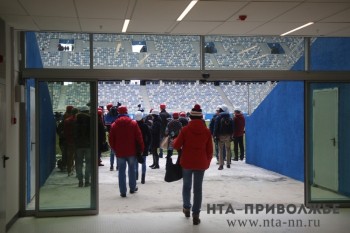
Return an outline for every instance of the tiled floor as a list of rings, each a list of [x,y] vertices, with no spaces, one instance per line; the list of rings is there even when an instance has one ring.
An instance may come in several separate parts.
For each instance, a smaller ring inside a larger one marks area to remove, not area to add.
[[[149,233],[208,232],[289,232],[348,233],[350,228],[350,209],[341,209],[339,214],[305,214],[302,210],[301,214],[280,214],[276,211],[253,213],[237,210],[243,208],[249,203],[258,204],[281,204],[285,205],[292,204],[299,207],[303,204],[304,187],[303,183],[269,171],[246,164],[241,161],[232,163],[231,169],[217,170],[217,166],[214,160],[206,173],[203,188],[203,202],[201,215],[202,223],[197,226],[193,226],[192,219],[186,219],[181,211],[181,182],[167,183],[163,182],[164,174],[164,165],[165,159],[161,159],[161,169],[154,170],[148,169],[146,179],[146,184],[139,184],[139,192],[124,198],[119,197],[116,171],[109,171],[109,158],[104,158],[105,167],[99,167],[99,193],[100,211],[99,215],[91,216],[44,218],[36,218],[32,217],[20,218],[10,229],[8,233],[97,233],[138,232]],[[229,210],[226,215],[226,207],[222,213],[207,213],[207,205],[215,204],[232,205],[235,213]]]
[[[213,233],[240,232],[244,233],[259,232],[273,233],[271,232],[330,233],[348,233],[350,228],[350,211],[347,209],[342,209],[340,214],[334,214],[324,215],[320,214],[312,215],[292,215],[286,214],[282,215],[260,214],[257,215],[240,213],[232,214],[210,214],[202,213],[201,216],[202,223],[196,226],[193,225],[191,219],[187,219],[179,212],[131,213],[123,214],[105,215],[101,214],[97,216],[77,217],[43,218],[37,218],[29,217],[18,220],[8,233],[120,233],[128,232],[133,233],[139,232],[142,233],[171,233],[190,232]],[[238,226],[238,220],[246,221],[246,226]],[[229,226],[228,222],[233,223],[236,221],[235,225]],[[256,226],[249,225],[256,223]]]

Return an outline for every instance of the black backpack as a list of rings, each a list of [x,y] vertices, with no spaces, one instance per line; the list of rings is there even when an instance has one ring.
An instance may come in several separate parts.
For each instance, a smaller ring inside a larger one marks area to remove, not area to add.
[[[222,117],[220,120],[220,135],[229,135],[233,134],[233,119],[230,117]]]

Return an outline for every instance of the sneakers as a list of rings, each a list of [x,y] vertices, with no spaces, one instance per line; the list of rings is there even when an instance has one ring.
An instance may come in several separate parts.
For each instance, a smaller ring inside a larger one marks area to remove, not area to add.
[[[227,164],[227,168],[230,168],[230,164]]]
[[[236,157],[232,160],[234,161],[238,161],[238,158]]]
[[[124,198],[126,197],[126,194],[120,194],[121,197]]]
[[[221,164],[218,169],[219,170],[223,170],[223,166]]]
[[[130,190],[130,194],[133,194],[138,191],[138,187],[136,186],[134,190]]]
[[[190,209],[183,208],[183,212],[186,218],[189,218],[190,216]]]
[[[110,166],[110,171],[113,171],[114,170],[113,166]]]

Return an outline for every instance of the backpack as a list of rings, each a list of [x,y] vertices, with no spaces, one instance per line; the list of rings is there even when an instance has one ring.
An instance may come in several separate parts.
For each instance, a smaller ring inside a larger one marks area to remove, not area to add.
[[[233,132],[233,119],[230,117],[222,117],[220,120],[220,135],[231,135]]]

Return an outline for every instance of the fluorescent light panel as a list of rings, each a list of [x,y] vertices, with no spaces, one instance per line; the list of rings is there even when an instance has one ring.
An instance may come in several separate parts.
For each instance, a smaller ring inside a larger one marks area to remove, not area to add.
[[[178,18],[177,21],[181,21],[188,13],[194,6],[198,1],[199,0],[192,0],[188,6],[186,8],[181,14]]]
[[[124,24],[122,30],[122,31],[124,34],[127,30],[130,20],[131,19],[125,19]]]
[[[310,22],[306,24],[294,29],[280,35],[280,36],[284,36],[296,31],[311,25],[315,23],[314,22]]]

